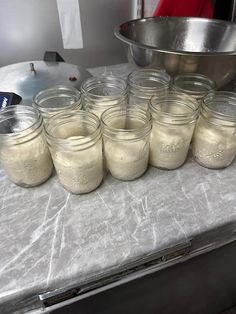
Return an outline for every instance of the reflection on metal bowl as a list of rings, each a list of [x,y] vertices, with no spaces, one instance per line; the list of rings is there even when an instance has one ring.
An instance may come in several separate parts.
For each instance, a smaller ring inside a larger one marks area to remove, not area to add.
[[[141,67],[150,67],[160,69],[165,69],[171,76],[183,73],[197,72],[205,75],[216,81],[217,86],[220,87],[231,81],[236,76],[236,24],[229,22],[202,18],[184,17],[154,17],[129,21],[115,28],[114,32],[116,37],[125,42],[129,61]]]

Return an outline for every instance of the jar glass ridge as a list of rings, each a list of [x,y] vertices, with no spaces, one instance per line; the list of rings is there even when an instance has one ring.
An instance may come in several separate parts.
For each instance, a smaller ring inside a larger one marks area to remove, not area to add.
[[[122,109],[110,108],[104,112],[102,116],[104,152],[106,165],[113,177],[122,180],[133,180],[141,176],[146,170],[148,165],[149,149],[149,140],[151,128],[151,116],[149,112],[145,112],[138,108],[128,108]]]
[[[103,178],[103,162],[102,149],[101,126],[99,118],[93,114],[83,111],[66,111],[68,112],[58,114],[49,119],[46,126],[46,130],[47,138],[55,167],[59,180],[64,187],[69,191],[76,194],[88,193],[97,188],[100,184]]]
[[[142,105],[146,109],[148,106],[150,98],[155,95],[161,95],[166,92],[169,88],[170,81],[171,79],[169,75],[164,71],[153,69],[140,69],[130,73],[128,76],[129,105]]]
[[[120,78],[115,77],[111,76],[103,76],[99,77],[92,77],[84,81],[81,86],[82,100],[84,110],[91,112],[95,114],[100,118],[103,112],[107,109],[111,107],[115,107],[126,106],[127,102],[127,85],[126,81]]]
[[[15,106],[11,106],[0,112],[0,156],[1,162],[10,180],[16,184],[25,187],[37,186],[47,180],[51,175],[53,167],[49,151],[44,134],[42,122],[42,118],[36,109],[28,106],[21,105]]]
[[[209,93],[214,91],[216,88],[216,83],[205,75],[194,73],[188,73],[186,74],[181,74],[177,76],[173,79],[172,89],[177,91],[179,92],[183,92],[191,96],[200,101],[201,99]]]
[[[150,103],[150,109],[153,119],[153,124],[150,141],[150,159],[149,161],[152,166],[169,170],[178,168],[185,162],[188,152],[190,143],[198,114],[198,105],[195,99],[183,93],[173,91],[169,91],[165,96],[160,97],[152,96]]]
[[[62,85],[57,85],[50,88],[43,90],[36,94],[33,98],[33,105],[41,114],[44,120],[44,122],[52,116],[63,111],[68,110],[78,110],[82,108],[81,99],[81,93],[75,88]]]
[[[224,92],[218,91],[207,95],[203,100],[202,107],[200,111],[200,115],[197,123],[193,138],[192,149],[193,155],[196,161],[201,165],[205,167],[214,169],[227,167],[231,164],[236,155],[236,93],[230,92]]]

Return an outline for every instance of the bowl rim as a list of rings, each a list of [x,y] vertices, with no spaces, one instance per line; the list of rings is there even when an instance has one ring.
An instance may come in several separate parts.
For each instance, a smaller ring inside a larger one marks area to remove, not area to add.
[[[219,52],[214,51],[212,52],[198,52],[188,51],[169,49],[165,49],[157,48],[153,46],[135,42],[134,40],[128,38],[121,34],[121,30],[125,25],[129,25],[133,23],[137,24],[138,23],[143,23],[148,22],[152,20],[158,20],[162,21],[171,20],[184,20],[189,21],[187,20],[202,22],[211,22],[227,26],[227,25],[236,28],[236,23],[231,22],[222,20],[212,19],[197,17],[186,17],[160,16],[156,17],[152,17],[142,18],[130,20],[114,27],[114,35],[120,40],[127,44],[135,46],[141,48],[148,49],[153,51],[165,53],[170,54],[182,55],[201,56],[236,56],[236,48],[235,51]]]

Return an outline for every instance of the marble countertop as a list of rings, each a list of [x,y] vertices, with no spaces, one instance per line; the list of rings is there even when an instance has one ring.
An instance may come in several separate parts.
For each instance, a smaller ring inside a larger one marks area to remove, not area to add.
[[[39,294],[56,289],[89,281],[112,270],[116,271],[123,266],[137,259],[190,240],[194,250],[214,244],[216,240],[235,236],[236,228],[236,162],[226,169],[220,170],[211,170],[198,166],[190,156],[184,166],[177,170],[171,171],[160,170],[150,167],[143,177],[131,182],[121,182],[108,175],[97,190],[89,194],[77,196],[69,193],[61,187],[55,175],[39,187],[28,189],[21,188],[13,184],[6,178],[4,171],[0,168],[0,253],[0,313],[23,313],[42,306],[38,298]]]
[[[215,240],[218,229],[233,235],[236,229],[236,163],[223,170],[210,170],[200,167],[190,157],[182,168],[172,171],[167,171],[150,168],[143,177],[131,182],[121,182],[108,175],[100,187],[90,194],[78,196],[70,194],[60,186],[55,175],[41,186],[29,189],[20,188],[9,182],[2,169],[0,172],[0,192],[2,196],[0,202],[0,233],[1,237],[0,272],[0,313],[10,313],[40,307],[37,296],[41,293],[69,285],[78,284],[95,276],[120,267],[133,260],[175,245],[190,239],[198,239],[199,245],[195,240],[195,247],[208,245]],[[214,236],[200,236],[212,230]]]

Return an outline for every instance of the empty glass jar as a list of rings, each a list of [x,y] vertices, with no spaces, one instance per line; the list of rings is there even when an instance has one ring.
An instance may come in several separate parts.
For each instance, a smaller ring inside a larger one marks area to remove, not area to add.
[[[197,123],[193,138],[192,147],[193,156],[198,163],[204,167],[216,169],[219,168],[223,168],[229,166],[235,157],[236,153],[236,93],[230,92],[216,92],[207,95],[203,100],[200,116]]]
[[[153,95],[159,96],[157,95],[163,95],[169,88],[171,78],[166,72],[153,69],[141,69],[133,72],[129,74],[128,79],[129,101],[128,99],[129,105],[137,105],[146,109],[148,108],[149,102]]]
[[[148,165],[149,151],[149,140],[151,128],[151,118],[150,113],[145,113],[142,109],[136,108],[110,108],[104,112],[102,116],[103,130],[104,153],[105,157],[106,165],[112,176],[121,180],[132,180],[141,176],[146,170]]]
[[[53,166],[50,154],[43,131],[42,118],[37,110],[31,107],[23,105],[11,106],[0,112],[0,159],[3,167],[10,180],[16,184],[25,187],[31,187],[39,185],[48,179],[52,172]]]
[[[150,109],[153,120],[153,124],[150,141],[150,163],[152,166],[164,169],[175,169],[181,166],[185,162],[188,152],[190,143],[198,114],[198,105],[195,99],[183,93],[170,91],[164,96],[152,96],[150,103]]]
[[[68,110],[78,110],[82,108],[81,99],[81,95],[79,91],[73,87],[69,87],[61,85],[57,85],[55,86],[41,91],[33,97],[33,106],[39,111],[42,116],[45,124],[47,119],[56,114],[63,111]]]
[[[100,77],[95,77],[89,78],[83,82],[81,88],[83,108],[87,111],[91,112],[95,114],[100,118],[103,112],[107,109],[111,107],[115,107],[126,106],[127,102],[127,84],[125,80],[118,78],[110,76],[104,76]]]
[[[82,111],[68,111],[64,113],[60,113],[49,119],[46,125],[46,134],[54,164],[59,180],[64,187],[69,191],[76,194],[87,193],[97,188],[100,184],[103,178],[103,165],[102,146],[101,127],[99,118],[93,114],[80,110]]]
[[[210,92],[214,91],[216,89],[216,85],[214,81],[207,77],[203,75],[194,73],[188,74],[182,74],[175,77],[173,81],[173,90],[180,91],[178,92],[183,92],[191,96],[200,101]]]

